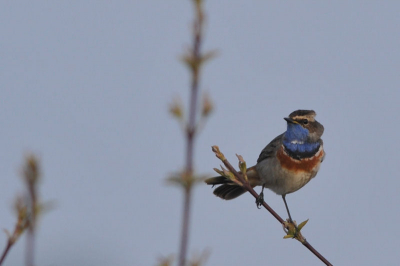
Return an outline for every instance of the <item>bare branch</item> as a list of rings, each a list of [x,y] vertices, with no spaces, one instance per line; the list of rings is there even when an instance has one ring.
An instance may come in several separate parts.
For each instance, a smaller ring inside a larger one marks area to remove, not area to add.
[[[284,221],[268,204],[263,201],[264,208],[268,210],[282,225],[284,229],[287,234],[284,238],[293,238],[299,241],[305,246],[316,256],[323,262],[327,265],[333,265],[329,261],[318,252],[303,236],[300,231],[307,222],[308,220],[303,222],[297,227],[295,222],[291,223],[288,221]],[[215,154],[217,158],[221,160],[229,171],[234,175],[237,180],[242,183],[244,188],[258,200],[259,196],[250,185],[247,179],[234,168],[219,149],[219,146],[212,146],[212,150]],[[239,165],[241,169],[245,163],[241,155],[237,155],[239,161]],[[229,176],[226,172],[224,176]]]

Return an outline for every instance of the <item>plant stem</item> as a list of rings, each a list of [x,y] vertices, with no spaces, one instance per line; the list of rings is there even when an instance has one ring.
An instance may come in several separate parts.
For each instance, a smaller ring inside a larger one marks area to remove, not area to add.
[[[34,266],[34,257],[35,235],[36,222],[37,202],[37,196],[36,194],[38,178],[37,161],[34,165],[30,165],[31,167],[30,171],[26,171],[26,177],[28,189],[28,192],[30,200],[30,205],[28,205],[30,208],[29,227],[28,227],[26,247],[26,256],[25,260],[27,266]]]
[[[259,196],[249,184],[236,170],[225,157],[222,161],[229,171],[234,174],[235,177],[242,183],[244,188],[249,192],[250,192],[257,200]],[[304,238],[303,241],[299,241],[317,257],[324,263],[329,266],[333,265],[324,257]],[[263,201],[263,205],[265,209],[266,209],[283,225],[285,221],[268,205],[265,201]],[[213,151],[216,152],[214,148],[213,146]]]
[[[7,244],[4,250],[0,259],[0,266],[2,265],[4,260],[8,253],[12,245],[12,243],[9,239],[7,243]]]
[[[193,178],[193,166],[194,146],[194,142],[196,135],[196,114],[198,101],[199,81],[199,77],[201,65],[201,55],[200,50],[202,38],[201,32],[202,34],[203,17],[200,5],[196,5],[196,16],[193,27],[194,36],[192,52],[191,56],[195,66],[192,69],[192,77],[189,103],[190,101],[188,124],[186,130],[186,164],[184,177]],[[192,182],[189,182],[185,188],[184,197],[183,217],[179,258],[178,266],[184,266],[186,262],[187,250],[189,234],[189,225],[191,208],[192,188]]]
[[[181,238],[180,247],[179,264],[180,266],[184,266],[186,262],[187,244],[188,244],[189,224],[190,213],[191,201],[191,193],[189,190],[185,190],[184,199],[183,221],[182,227]]]
[[[25,258],[27,266],[33,266],[34,264],[34,243],[35,239],[34,234],[34,230],[28,229],[28,232],[26,241],[26,258]]]

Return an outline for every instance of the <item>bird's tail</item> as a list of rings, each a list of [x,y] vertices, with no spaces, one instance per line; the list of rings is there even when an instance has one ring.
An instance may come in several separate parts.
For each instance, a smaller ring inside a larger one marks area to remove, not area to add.
[[[221,198],[226,200],[230,200],[235,198],[245,193],[246,189],[225,177],[221,176],[216,176],[218,177],[214,177],[206,179],[205,182],[209,185],[215,186],[216,185],[220,185],[215,189],[213,193],[217,196]],[[254,166],[247,169],[247,174],[250,185],[254,187],[261,184],[260,179]]]

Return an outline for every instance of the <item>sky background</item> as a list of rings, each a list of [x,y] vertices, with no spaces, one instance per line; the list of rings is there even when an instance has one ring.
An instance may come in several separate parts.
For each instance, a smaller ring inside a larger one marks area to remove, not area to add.
[[[45,266],[155,265],[158,257],[177,254],[181,227],[182,192],[178,189],[167,185],[164,178],[184,167],[184,138],[179,126],[168,113],[168,105],[178,95],[186,105],[190,79],[188,70],[179,62],[179,57],[191,43],[190,25],[193,15],[191,1],[7,1],[0,5],[0,174],[0,228],[13,229],[15,218],[12,209],[13,200],[23,189],[20,174],[24,156],[32,151],[39,156],[44,174],[40,189],[42,200],[56,201],[56,208],[42,217],[38,228],[35,264]],[[218,145],[231,163],[237,165],[235,153],[241,154],[250,166],[255,163],[261,150],[276,136],[285,131],[287,123],[282,119],[296,109],[314,109],[325,130],[323,137],[326,157],[316,178],[296,193],[286,196],[293,218],[298,221],[310,219],[303,232],[309,242],[335,265],[393,265],[397,264],[400,234],[398,230],[400,191],[399,167],[400,41],[400,1],[249,1],[206,1],[207,22],[204,50],[218,49],[220,55],[205,66],[201,81],[201,89],[210,93],[216,108],[196,142],[195,167],[198,174],[213,174],[212,168],[221,164],[211,151],[211,145]],[[283,240],[284,233],[280,225],[267,211],[257,209],[252,196],[247,194],[233,201],[223,201],[213,195],[210,187],[200,185],[194,190],[189,256],[209,249],[211,253],[206,265],[321,265],[318,259],[295,240]],[[11,251],[4,265],[23,265],[25,242],[23,237]],[[282,198],[267,190],[264,200],[282,216],[287,218]],[[5,245],[6,235],[0,233],[0,246]]]

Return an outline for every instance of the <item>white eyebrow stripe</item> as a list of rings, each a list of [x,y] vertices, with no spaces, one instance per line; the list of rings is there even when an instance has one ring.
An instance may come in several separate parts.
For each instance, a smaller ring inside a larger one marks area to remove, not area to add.
[[[312,122],[316,121],[315,120],[314,116],[311,116],[307,115],[305,116],[296,116],[291,119],[296,120],[300,120],[307,119]]]

